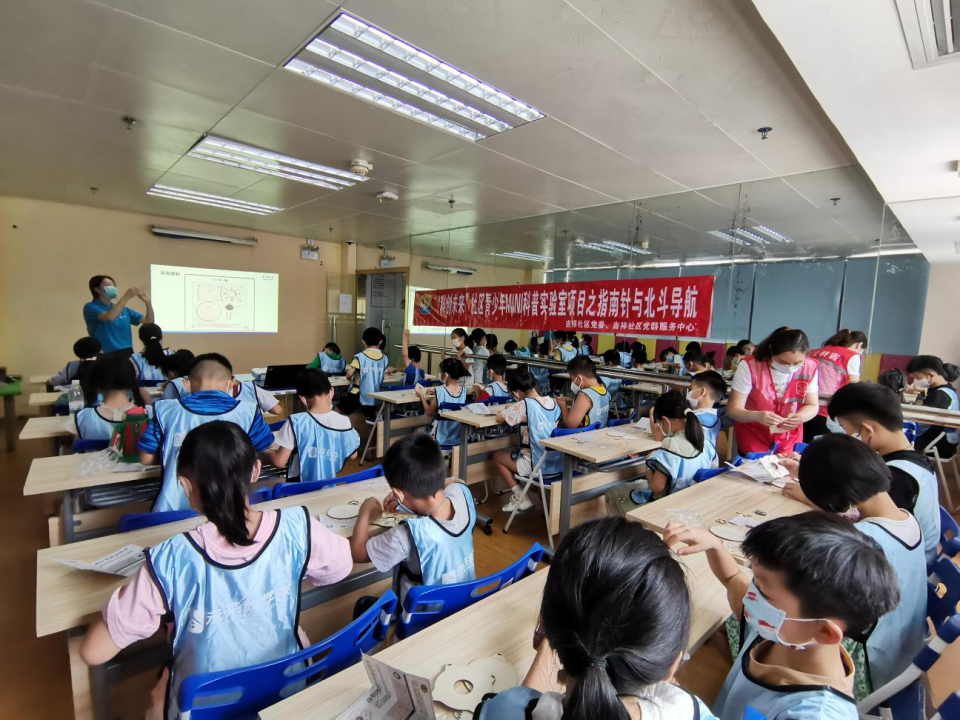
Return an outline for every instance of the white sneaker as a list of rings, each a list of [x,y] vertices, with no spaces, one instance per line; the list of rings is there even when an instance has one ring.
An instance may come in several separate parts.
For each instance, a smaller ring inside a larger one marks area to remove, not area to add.
[[[503,508],[503,512],[508,513],[514,512],[514,510],[523,511],[529,510],[533,508],[533,504],[527,497],[523,497],[520,493],[514,493],[513,497]]]

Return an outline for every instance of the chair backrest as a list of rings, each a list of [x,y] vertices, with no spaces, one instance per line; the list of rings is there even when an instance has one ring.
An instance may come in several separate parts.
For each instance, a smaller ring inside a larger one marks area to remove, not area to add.
[[[960,602],[960,568],[949,558],[941,556],[933,565],[929,578],[928,591],[928,603],[927,614],[933,623],[934,627],[938,627],[950,617],[958,612],[957,607]]]
[[[286,419],[282,419],[268,424],[269,429],[274,432],[279,431],[287,421]]]
[[[305,482],[279,483],[273,486],[273,499],[277,499],[290,496],[303,494],[325,489],[333,486],[349,484],[384,476],[383,466],[379,464],[368,469],[352,474],[319,481]]]
[[[723,467],[721,468],[701,469],[695,472],[693,478],[693,482],[697,483],[720,475],[729,471],[729,468]]]
[[[809,447],[809,443],[799,442],[794,445],[794,451],[799,454],[801,454]]]
[[[940,534],[940,544],[945,550],[950,543],[960,537],[960,526],[954,519],[946,509],[941,506],[939,508],[941,529]]]
[[[751,452],[745,453],[743,457],[748,460],[755,460],[776,453],[780,446],[778,442],[774,442],[771,446],[769,450],[765,452]]]
[[[588,426],[580,428],[556,428],[551,432],[551,437],[560,437],[602,429],[603,425],[599,422],[595,422]]]
[[[76,438],[73,443],[73,452],[77,454],[95,452],[107,449],[109,445],[110,441],[106,439],[88,439]]]
[[[461,404],[449,402],[440,402],[437,408],[441,411],[455,411],[464,410],[465,404]]]
[[[499,405],[504,404],[515,403],[516,401],[513,397],[507,396],[501,397],[491,397],[481,401],[480,402],[485,405]]]
[[[174,522],[193,517],[199,517],[198,513],[192,510],[174,510],[168,511],[141,513],[130,513],[120,516],[118,523],[120,532],[128,532]]]
[[[382,597],[358,618],[330,637],[294,654],[269,662],[234,670],[194,675],[185,678],[180,687],[178,700],[181,713],[189,712],[191,720],[222,720],[238,718],[256,718],[261,710],[302,689],[308,680],[322,680],[358,662],[362,654],[368,652],[385,638],[391,617],[397,605],[396,595],[388,590]]]
[[[629,416],[628,418],[616,419],[612,418],[608,420],[607,427],[610,428],[616,427],[628,424],[634,421]]]
[[[268,486],[261,487],[258,487],[248,494],[248,497],[251,504],[256,504],[271,500],[273,495],[272,487]]]
[[[911,443],[915,442],[918,434],[918,424],[914,421],[903,421],[903,430],[907,438]]]
[[[414,586],[408,590],[402,605],[396,633],[399,638],[404,638],[428,626],[533,573],[541,560],[544,550],[540,543],[536,543],[522,557],[506,568],[488,576],[471,582],[436,586]]]

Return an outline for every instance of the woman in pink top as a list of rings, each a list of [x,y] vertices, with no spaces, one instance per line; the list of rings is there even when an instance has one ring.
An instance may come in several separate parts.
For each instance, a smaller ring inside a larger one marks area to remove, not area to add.
[[[859,382],[861,374],[861,357],[866,350],[868,341],[866,334],[860,331],[852,331],[848,329],[842,329],[826,341],[823,346],[810,352],[808,356],[818,362],[819,390],[820,395],[831,396],[842,387],[850,383]],[[804,424],[804,442],[808,443],[817,437],[831,432],[828,422],[826,406],[821,406],[818,415]]]
[[[250,484],[258,479],[261,464],[246,433],[234,423],[216,420],[193,429],[184,438],[177,464],[177,476],[193,508],[209,519],[191,531],[170,538],[147,550],[147,561],[128,585],[117,590],[110,598],[99,621],[88,631],[79,653],[88,666],[107,662],[126,646],[155,634],[165,614],[173,617],[171,636],[173,661],[154,693],[154,712],[169,718],[178,717],[178,690],[185,676],[246,667],[289,655],[307,646],[299,627],[299,581],[307,576],[316,586],[338,582],[349,574],[353,565],[348,540],[321,526],[303,507],[258,511],[250,507],[247,496]]]

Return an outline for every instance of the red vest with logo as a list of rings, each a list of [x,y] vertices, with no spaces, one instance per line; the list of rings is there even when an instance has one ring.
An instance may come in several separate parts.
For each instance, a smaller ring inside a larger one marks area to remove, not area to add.
[[[848,347],[834,346],[826,346],[809,352],[808,357],[817,360],[819,365],[818,372],[819,391],[821,395],[832,395],[839,389],[849,383],[850,377],[847,369],[850,360],[859,353]],[[820,407],[819,415],[826,417],[827,413],[826,407]]]
[[[741,362],[748,365],[751,373],[752,389],[745,403],[745,410],[773,412],[784,418],[796,412],[807,394],[812,380],[818,368],[818,362],[811,357],[807,357],[798,371],[793,374],[785,389],[782,399],[778,397],[772,376],[770,362],[758,361],[751,355]],[[794,430],[773,433],[770,428],[758,422],[738,422],[734,425],[738,451],[741,455],[750,452],[768,452],[773,443],[779,443],[778,453],[792,452],[795,444],[802,439],[802,425]]]

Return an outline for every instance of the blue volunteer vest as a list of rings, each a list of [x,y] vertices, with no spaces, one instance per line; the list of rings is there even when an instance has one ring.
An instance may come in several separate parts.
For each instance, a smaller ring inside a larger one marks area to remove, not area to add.
[[[187,533],[174,536],[147,550],[149,568],[164,598],[166,608],[174,616],[173,657],[167,693],[166,716],[169,720],[178,717],[177,697],[182,680],[190,675],[236,669],[281,658],[303,649],[298,634],[300,583],[305,573],[310,551],[310,528],[307,508],[301,507],[277,511],[277,526],[255,559],[243,565],[227,566],[212,561]]]
[[[532,709],[537,706],[543,694],[539,691],[525,686],[517,686],[493,695],[488,695],[484,697],[478,713],[474,717],[478,720],[526,720],[531,717]],[[687,707],[682,709],[676,708],[676,704],[671,703],[669,718],[673,720],[684,718],[691,720],[717,720],[699,698],[676,686],[671,686],[675,693],[686,695],[689,701],[684,703]],[[656,707],[660,706],[661,702],[657,695],[658,685],[652,691],[652,699],[647,702]],[[666,713],[658,712],[654,715],[659,718],[667,717]]]
[[[541,469],[542,475],[553,475],[562,472],[563,455],[559,451],[546,449],[542,443],[552,435],[553,430],[557,428],[561,415],[560,409],[557,404],[552,410],[545,409],[538,401],[525,397],[526,422],[522,424],[527,427],[527,444],[523,443],[521,431],[521,450],[529,449],[531,457],[531,463],[534,468],[546,452],[547,456]]]
[[[293,453],[299,464],[299,477],[302,482],[308,482],[333,479],[342,470],[347,459],[358,450],[360,443],[359,433],[351,427],[344,429],[335,428],[324,425],[308,411],[292,415],[287,422],[291,424],[296,444]],[[287,467],[287,478],[290,479],[295,464],[292,456]]]
[[[916,502],[912,511],[920,526],[923,538],[926,558],[928,565],[936,560],[941,530],[941,525],[937,477],[933,471],[906,460],[892,460],[886,464],[891,467],[895,467],[911,475],[916,481],[918,485],[918,493]]]
[[[590,356],[591,352],[591,348],[587,345],[581,345],[578,349],[578,353],[582,355]]]
[[[656,469],[667,474],[670,479],[665,494],[669,494],[686,488],[693,484],[693,477],[698,470],[712,468],[713,459],[709,450],[709,446],[705,444],[703,452],[693,457],[685,457],[663,447],[654,451],[648,456],[647,463],[648,467],[660,465]]]
[[[183,385],[184,377],[171,379],[165,386],[163,392],[162,399],[181,399],[185,397],[189,394]]]
[[[94,408],[88,407],[80,410],[75,416],[75,420],[78,437],[85,440],[111,440],[114,426],[123,420],[107,420]],[[147,417],[151,417],[152,408],[146,407]],[[129,408],[136,407],[132,403]]]
[[[529,372],[536,382],[538,394],[545,395],[549,394],[550,389],[549,382],[549,370],[543,367],[529,366]]]
[[[900,603],[896,608],[879,619],[875,628],[869,633],[866,643],[866,656],[871,687],[877,690],[909,667],[914,657],[923,645],[926,630],[927,590],[927,578],[926,561],[922,539],[914,547],[909,547],[879,524],[868,519],[854,524],[860,531],[874,539],[880,546],[896,574],[900,591]]]
[[[416,366],[412,363],[411,363],[406,366],[404,374],[404,384],[409,385],[414,385],[425,381],[425,372],[423,369]]]
[[[454,420],[445,420],[439,417],[440,410],[438,406],[437,416],[434,422],[434,435],[438,443],[442,446],[451,446],[460,443],[460,423]],[[459,405],[466,405],[467,390],[461,386],[459,396],[453,396],[445,386],[437,386],[436,391],[437,403],[451,403]]]
[[[518,347],[513,353],[513,355],[523,357],[532,357],[531,351],[526,347]]]
[[[332,359],[324,352],[318,353],[319,365],[320,370],[329,375],[333,374],[340,375],[344,373],[346,365],[345,359],[341,357],[337,360]]]
[[[717,457],[717,445],[719,436],[721,429],[721,421],[718,413],[708,410],[697,410],[693,412],[697,417],[702,425],[705,439],[705,450],[710,455],[711,464]]]
[[[141,351],[131,354],[130,359],[136,368],[139,381],[161,381],[165,379],[161,368],[152,365],[146,360]],[[169,349],[165,349],[164,352],[168,356],[174,353]]]
[[[385,371],[389,363],[387,356],[382,353],[380,359],[373,359],[365,351],[355,356],[361,366],[358,372],[359,382],[355,377],[353,382],[359,386],[359,396],[361,405],[372,406],[376,405],[376,400],[369,397],[370,393],[379,391],[384,379]]]
[[[574,358],[578,354],[576,349],[569,343],[564,343],[556,348],[560,355],[561,362],[568,362]]]
[[[619,410],[627,409],[628,405],[626,399],[621,390],[623,380],[619,378],[611,378],[605,377],[604,382],[611,397],[611,404]]]
[[[759,636],[751,629],[741,647],[741,651],[725,681],[719,696],[713,708],[714,713],[725,720],[740,720],[749,706],[766,718],[788,717],[792,720],[859,720],[855,699],[827,686],[773,686],[754,678],[750,672],[748,654],[760,640]]]
[[[632,368],[632,353],[621,351],[619,351],[620,361],[622,368],[628,369]]]
[[[246,402],[236,401],[233,409],[221,414],[200,414],[190,410],[179,400],[161,400],[154,403],[154,421],[159,426],[161,442],[162,486],[153,508],[153,512],[189,509],[189,502],[177,479],[176,466],[181,444],[189,431],[203,424],[216,420],[230,421],[241,427],[244,431],[248,432],[260,411],[256,405]]]
[[[485,390],[490,397],[493,398],[510,397],[510,393],[508,391],[504,382],[502,381],[498,381],[488,384],[485,388]]]
[[[459,534],[453,534],[431,516],[420,516],[402,521],[410,533],[418,554],[420,565],[420,577],[415,577],[408,571],[404,572],[417,583],[427,586],[456,584],[476,580],[472,531],[476,520],[476,512],[473,497],[465,484],[458,482],[446,486],[445,493],[450,496],[458,493],[462,494],[468,513],[468,521]]]
[[[584,417],[581,423],[581,427],[586,427],[596,422],[600,422],[602,426],[606,426],[608,419],[610,406],[611,394],[606,386],[601,385],[593,387],[581,389],[581,393],[587,395],[591,402],[591,408]]]

